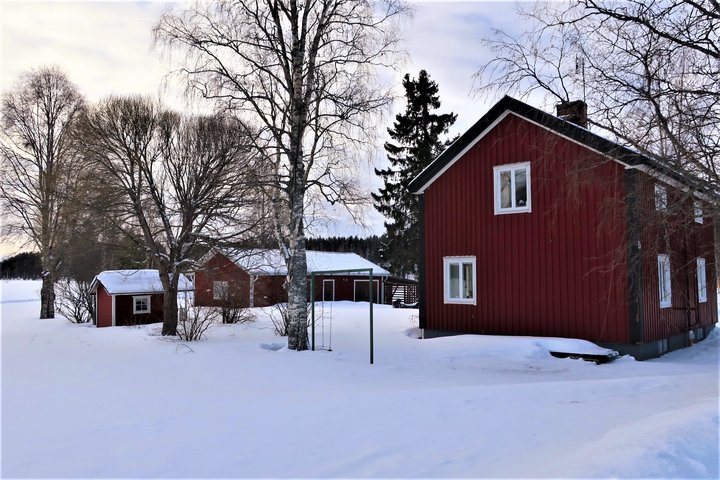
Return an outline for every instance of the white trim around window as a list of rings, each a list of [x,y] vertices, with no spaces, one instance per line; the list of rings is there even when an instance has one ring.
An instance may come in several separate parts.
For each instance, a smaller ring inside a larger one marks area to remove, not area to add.
[[[695,223],[702,224],[704,223],[704,214],[702,206],[698,201],[694,201],[694,219]]]
[[[449,304],[476,304],[476,256],[455,256],[453,257],[443,257],[444,303]]]
[[[146,314],[150,313],[151,309],[151,295],[144,295],[140,296],[132,296],[133,302],[133,314]]]
[[[494,212],[496,215],[518,213],[530,213],[532,209],[531,200],[531,175],[530,162],[519,163],[496,166],[493,167],[494,189]]]
[[[705,258],[700,257],[696,259],[697,269],[698,296],[698,302],[703,303],[707,302],[707,287],[706,266],[706,262]]]
[[[660,308],[666,308],[671,307],[672,303],[671,273],[670,256],[666,254],[660,254],[658,257],[658,278],[659,292]]]
[[[657,211],[666,211],[668,208],[667,190],[664,186],[656,184],[654,187],[655,207]]]

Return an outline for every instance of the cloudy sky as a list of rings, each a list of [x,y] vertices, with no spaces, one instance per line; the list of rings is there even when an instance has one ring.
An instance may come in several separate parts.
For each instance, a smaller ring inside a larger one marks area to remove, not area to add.
[[[162,12],[178,6],[172,2],[86,1],[16,1],[0,0],[0,89],[10,88],[22,72],[42,65],[53,64],[60,66],[91,102],[110,94],[140,93],[160,98],[169,96],[161,87],[170,66],[152,46],[151,29]],[[439,85],[443,111],[452,111],[458,114],[458,119],[451,133],[461,133],[473,123],[487,110],[493,100],[473,95],[473,74],[488,56],[479,43],[480,39],[489,35],[492,27],[515,31],[523,29],[514,13],[515,3],[485,1],[452,2],[439,0],[413,2],[415,13],[405,24],[404,36],[410,59],[394,73],[398,95],[402,95],[400,81],[405,72],[414,75],[423,67]],[[329,235],[382,233],[382,217],[369,211],[368,229],[354,228],[341,219],[328,229]],[[9,245],[0,248],[0,255],[8,253]],[[397,101],[396,110],[403,108],[403,101]],[[375,181],[368,175],[369,185]]]

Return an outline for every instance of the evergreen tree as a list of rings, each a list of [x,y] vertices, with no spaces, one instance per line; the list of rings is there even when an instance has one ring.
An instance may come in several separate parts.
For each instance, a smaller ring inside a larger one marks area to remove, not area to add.
[[[450,142],[441,141],[440,136],[447,133],[457,117],[454,113],[440,114],[434,113],[441,105],[438,94],[438,86],[429,76],[425,70],[421,70],[417,79],[411,79],[407,73],[403,80],[407,105],[404,113],[398,114],[392,128],[388,128],[388,132],[394,143],[388,142],[383,146],[387,152],[390,165],[387,169],[374,171],[384,180],[385,187],[379,190],[379,194],[372,194],[375,208],[386,217],[387,243],[385,247],[386,260],[392,273],[400,276],[417,275],[419,254],[419,217],[418,198],[408,191],[408,185]]]

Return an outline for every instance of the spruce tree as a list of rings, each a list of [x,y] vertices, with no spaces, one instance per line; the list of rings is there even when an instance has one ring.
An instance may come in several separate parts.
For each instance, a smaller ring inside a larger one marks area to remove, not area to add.
[[[457,117],[454,113],[440,114],[435,112],[441,105],[438,94],[438,86],[429,76],[425,70],[421,70],[417,79],[411,79],[407,73],[403,80],[407,102],[405,112],[397,115],[392,128],[388,128],[388,132],[394,143],[388,142],[384,145],[390,165],[386,170],[375,169],[375,173],[384,180],[384,188],[380,188],[379,194],[372,193],[375,208],[388,219],[385,223],[386,231],[385,259],[392,273],[402,276],[417,275],[419,255],[419,215],[418,198],[409,192],[408,185],[450,142],[441,140],[440,136],[447,133]]]

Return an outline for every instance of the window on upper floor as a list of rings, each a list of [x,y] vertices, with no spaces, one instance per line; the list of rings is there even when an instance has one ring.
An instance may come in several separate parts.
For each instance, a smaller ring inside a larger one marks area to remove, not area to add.
[[[503,165],[494,167],[494,206],[495,214],[520,213],[526,213],[531,212],[531,187],[530,162],[524,162],[515,164]]]
[[[672,303],[671,292],[671,278],[670,257],[666,254],[658,255],[658,275],[659,291],[660,307],[663,308],[671,307]]]
[[[707,302],[707,292],[706,269],[706,260],[703,258],[696,258],[697,272],[698,296],[698,302],[701,303]]]
[[[463,257],[446,257],[443,259],[444,267],[444,297],[445,303],[476,304],[475,284],[476,286],[476,258],[473,256],[465,256]]]
[[[656,210],[661,211],[665,211],[668,209],[667,190],[664,186],[659,185],[655,185],[654,189],[655,197],[655,204]]]
[[[704,222],[704,213],[701,204],[695,200],[694,205],[694,220],[696,223],[703,224]]]

